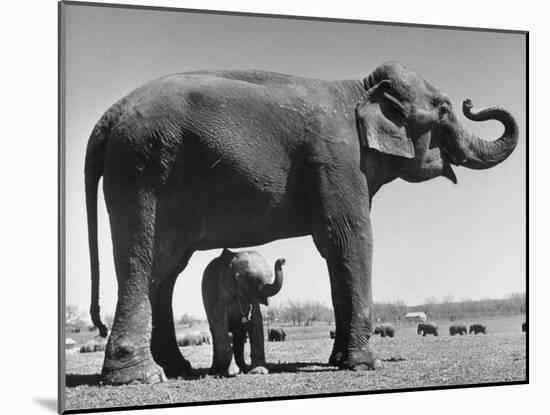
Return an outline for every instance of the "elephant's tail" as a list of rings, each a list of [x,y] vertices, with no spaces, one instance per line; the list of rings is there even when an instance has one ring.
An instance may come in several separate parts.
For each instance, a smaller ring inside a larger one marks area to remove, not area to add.
[[[100,336],[107,337],[108,331],[108,327],[101,321],[99,302],[99,264],[98,243],[97,194],[99,181],[103,174],[104,165],[105,151],[109,134],[118,119],[120,112],[114,109],[120,108],[120,102],[106,112],[97,123],[89,138],[86,152],[85,165],[85,186],[88,232],[89,249],[91,270],[91,302],[90,313],[93,324],[99,329]]]

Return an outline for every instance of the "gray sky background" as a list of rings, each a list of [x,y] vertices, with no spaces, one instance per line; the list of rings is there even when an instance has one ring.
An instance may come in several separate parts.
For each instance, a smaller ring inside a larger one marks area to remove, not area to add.
[[[67,303],[76,304],[86,311],[89,307],[90,286],[83,171],[86,143],[92,128],[104,111],[118,99],[148,80],[170,73],[209,68],[232,69],[260,69],[326,79],[362,79],[385,60],[397,60],[417,70],[433,84],[448,93],[458,110],[464,98],[471,98],[476,107],[499,105],[511,111],[517,118],[521,133],[518,147],[508,160],[491,170],[475,171],[457,168],[458,186],[441,177],[421,184],[411,184],[398,180],[383,187],[374,199],[372,212],[374,233],[373,293],[375,301],[403,300],[408,304],[417,304],[430,297],[478,298],[497,297],[525,290],[526,235],[525,118],[525,40],[523,35],[465,31],[196,14],[77,6],[68,6],[66,16],[66,201],[67,221],[66,238]],[[309,237],[274,242],[256,248],[271,264],[278,256],[287,258],[284,287],[272,303],[280,303],[289,299],[318,300],[330,305],[330,287],[325,265]],[[185,312],[203,317],[200,283],[204,268],[221,250],[196,252],[178,281],[174,295],[174,312],[177,317]],[[99,228],[102,315],[114,313],[116,302],[116,286],[108,221],[103,198],[100,192]],[[467,123],[480,136],[493,139],[502,133],[502,128],[497,122]]]

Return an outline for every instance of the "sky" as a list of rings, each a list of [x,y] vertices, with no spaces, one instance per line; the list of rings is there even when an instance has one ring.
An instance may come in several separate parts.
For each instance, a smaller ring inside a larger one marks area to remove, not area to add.
[[[496,298],[525,290],[526,270],[526,98],[525,37],[518,34],[350,23],[326,22],[78,6],[66,6],[65,92],[66,173],[66,301],[87,311],[90,299],[90,282],[83,172],[86,143],[95,123],[110,105],[146,81],[171,73],[202,69],[260,69],[322,79],[362,79],[384,61],[396,60],[418,71],[434,85],[449,95],[458,110],[463,99],[470,98],[477,108],[499,105],[515,114],[520,130],[519,145],[507,161],[492,169],[480,172],[456,167],[458,185],[440,177],[418,185],[398,180],[383,187],[375,196],[371,213],[374,233],[373,294],[375,302],[401,300],[410,305],[421,303],[428,298]],[[326,266],[309,237],[278,241],[255,248],[272,264],[279,257],[286,257],[284,287],[271,304],[283,303],[288,300],[311,300],[330,304],[330,288]],[[200,287],[203,269],[221,250],[196,252],[176,284],[173,303],[175,317],[186,312],[199,317],[204,316]],[[100,189],[99,201],[99,232],[102,315],[114,314],[117,292],[108,219]],[[481,137],[493,139],[502,133],[502,126],[495,121],[480,123],[464,122]]]

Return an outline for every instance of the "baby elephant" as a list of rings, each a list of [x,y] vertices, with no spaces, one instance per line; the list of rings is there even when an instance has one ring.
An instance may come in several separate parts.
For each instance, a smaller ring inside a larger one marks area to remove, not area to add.
[[[476,323],[471,325],[470,324],[469,333],[469,334],[473,334],[472,333],[476,334],[483,333],[481,334],[486,334],[487,332],[486,326],[482,324]]]
[[[374,334],[380,334],[381,337],[385,337],[387,336],[393,338],[395,333],[395,329],[393,325],[389,323],[383,323],[375,327]]]
[[[283,281],[282,267],[285,263],[285,259],[278,259],[275,263],[275,280],[271,283],[272,273],[263,257],[255,251],[232,252],[225,248],[221,255],[210,263],[205,270],[202,282],[202,292],[204,305],[212,335],[213,351],[213,359],[210,374],[225,376],[235,376],[239,371],[254,374],[267,374],[265,359],[263,325],[260,304],[268,305],[268,298],[275,295],[280,291]],[[251,369],[247,368],[244,358],[244,345],[247,333],[250,341]]]
[[[468,330],[466,326],[463,324],[457,324],[449,326],[449,332],[451,336],[453,336],[457,334],[462,335],[466,335]]]
[[[438,336],[438,328],[436,323],[432,322],[427,322],[425,323],[420,323],[417,328],[417,332],[418,334],[422,334],[422,336],[426,336],[428,334],[433,334],[434,336]]]

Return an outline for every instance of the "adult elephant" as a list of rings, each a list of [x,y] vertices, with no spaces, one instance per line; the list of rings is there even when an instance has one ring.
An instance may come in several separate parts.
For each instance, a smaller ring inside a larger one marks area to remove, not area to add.
[[[391,337],[393,338],[395,334],[395,330],[394,326],[390,323],[383,323],[375,327],[374,332],[375,335],[378,334],[382,337],[387,337],[385,336]]]
[[[398,178],[418,183],[441,175],[456,183],[451,164],[484,170],[505,160],[517,145],[518,129],[514,117],[501,107],[474,112],[470,101],[463,101],[464,116],[474,121],[499,120],[504,126],[503,136],[492,142],[480,140],[459,121],[448,97],[415,72],[393,61],[379,66],[365,80],[325,81],[259,71],[200,71],[171,75],[147,83],[113,105],[98,121],[88,141],[85,166],[86,195],[92,283],[91,317],[102,334],[107,333],[99,312],[99,267],[97,241],[97,189],[101,176],[111,230],[118,287],[117,308],[102,370],[104,383],[155,382],[192,371],[177,347],[173,326],[172,297],[176,277],[183,271],[194,251],[228,247],[232,248],[258,245],[285,238],[310,235],[328,267],[336,327],[336,335],[329,363],[343,369],[371,369],[382,365],[369,346],[372,307],[371,272],[373,243],[370,218],[371,200],[381,186]]]
[[[284,342],[286,338],[286,334],[284,330],[281,328],[271,328],[268,333],[268,341],[273,342]]]
[[[419,323],[417,327],[417,334],[422,334],[422,336],[426,336],[427,334],[431,334],[435,336],[438,336],[438,327],[436,323],[434,322],[427,322],[423,323]]]
[[[223,376],[235,376],[239,371],[255,374],[267,374],[264,347],[264,336],[262,316],[260,309],[260,304],[268,305],[268,298],[275,295],[280,291],[283,281],[282,267],[285,263],[285,259],[278,259],[274,266],[274,278],[264,258],[255,251],[232,252],[225,248],[221,255],[208,264],[204,272],[202,283],[203,301],[213,339],[213,358],[210,373]],[[244,344],[248,333],[250,340],[251,370],[248,369],[244,359]],[[232,332],[232,339],[228,336]]]
[[[457,324],[449,326],[449,332],[451,336],[457,335],[466,335],[468,331],[467,327],[463,324]]]
[[[486,326],[482,324],[476,323],[469,326],[469,334],[486,334],[487,332]]]

